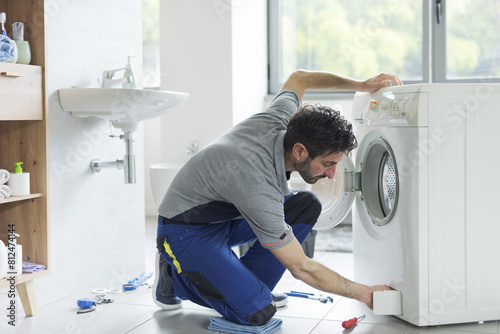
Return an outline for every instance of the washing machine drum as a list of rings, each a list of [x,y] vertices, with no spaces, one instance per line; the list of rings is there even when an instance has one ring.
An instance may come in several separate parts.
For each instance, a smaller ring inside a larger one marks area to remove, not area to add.
[[[297,173],[293,173],[289,182],[291,188],[295,190],[307,190],[312,192],[318,197],[322,204],[322,212],[317,222],[314,227],[315,230],[324,230],[329,229],[337,225],[344,220],[349,213],[356,194],[344,190],[347,179],[350,178],[350,173],[354,171],[354,166],[352,160],[349,156],[344,156],[336,169],[335,175],[332,179],[324,178],[319,180],[314,184],[307,184]]]
[[[396,210],[399,196],[399,178],[398,171],[394,154],[389,144],[381,137],[376,137],[369,142],[360,161],[360,180],[361,186],[355,190],[361,190],[360,198],[362,205],[367,212],[371,219],[373,224],[381,226],[388,224],[391,220]]]
[[[324,230],[332,228],[342,222],[350,212],[357,192],[362,206],[361,210],[365,210],[374,225],[383,226],[390,222],[397,208],[399,192],[399,183],[397,166],[393,151],[388,143],[382,137],[376,137],[369,142],[363,152],[357,152],[362,155],[359,167],[355,170],[351,157],[347,155],[340,162],[332,179],[324,178],[312,185],[308,184],[297,174],[293,173],[289,183],[291,188],[295,190],[309,190],[316,194],[322,204],[322,212],[313,229],[318,230]]]

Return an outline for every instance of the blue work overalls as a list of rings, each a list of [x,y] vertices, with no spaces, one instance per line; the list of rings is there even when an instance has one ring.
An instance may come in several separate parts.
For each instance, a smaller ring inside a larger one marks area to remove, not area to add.
[[[224,317],[236,323],[247,325],[264,325],[276,312],[271,292],[281,278],[286,268],[280,263],[268,249],[262,247],[257,240],[240,259],[231,248],[256,240],[256,236],[245,219],[236,219],[221,223],[207,224],[177,224],[161,216],[159,218],[157,245],[162,255],[172,268],[172,279],[175,292],[178,297],[215,310]],[[315,195],[306,191],[299,191],[285,197],[284,212],[286,222],[292,227],[295,238],[302,244],[310,232],[321,212],[321,204]]]

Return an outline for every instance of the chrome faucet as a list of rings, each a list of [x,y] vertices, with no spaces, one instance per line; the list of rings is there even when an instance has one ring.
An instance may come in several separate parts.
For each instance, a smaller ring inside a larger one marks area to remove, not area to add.
[[[102,89],[103,88],[115,88],[113,87],[121,86],[126,83],[130,83],[134,81],[133,80],[132,76],[123,77],[119,79],[114,79],[116,72],[120,71],[124,71],[128,68],[120,68],[118,69],[103,71]]]

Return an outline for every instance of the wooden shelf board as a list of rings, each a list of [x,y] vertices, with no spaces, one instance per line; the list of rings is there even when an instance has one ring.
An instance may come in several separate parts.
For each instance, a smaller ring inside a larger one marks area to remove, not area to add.
[[[16,276],[16,285],[32,280],[45,275],[49,273],[49,270],[45,269],[45,270],[34,273],[33,274],[29,273],[24,273],[19,276]],[[2,278],[4,279],[0,279],[0,290],[7,288],[10,286],[10,282],[6,279],[8,278]]]
[[[41,193],[34,193],[36,194],[32,194],[23,196],[13,196],[0,200],[0,204],[2,204],[20,201],[36,198],[42,197],[44,195]]]

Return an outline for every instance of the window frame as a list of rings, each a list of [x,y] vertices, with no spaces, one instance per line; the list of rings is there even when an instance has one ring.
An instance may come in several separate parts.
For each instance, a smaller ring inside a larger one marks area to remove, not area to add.
[[[422,80],[405,80],[404,84],[433,83],[471,83],[500,82],[500,77],[488,77],[468,78],[450,79],[446,78],[446,6],[446,0],[422,0],[422,38],[423,43],[422,48]],[[282,0],[268,0],[268,90],[269,94],[276,94],[283,83],[280,79],[282,75],[281,56],[281,33]],[[332,92],[306,91],[308,96],[322,96],[339,97],[352,96],[352,93]],[[441,12],[440,23],[437,22],[437,8],[439,3],[441,7]]]

